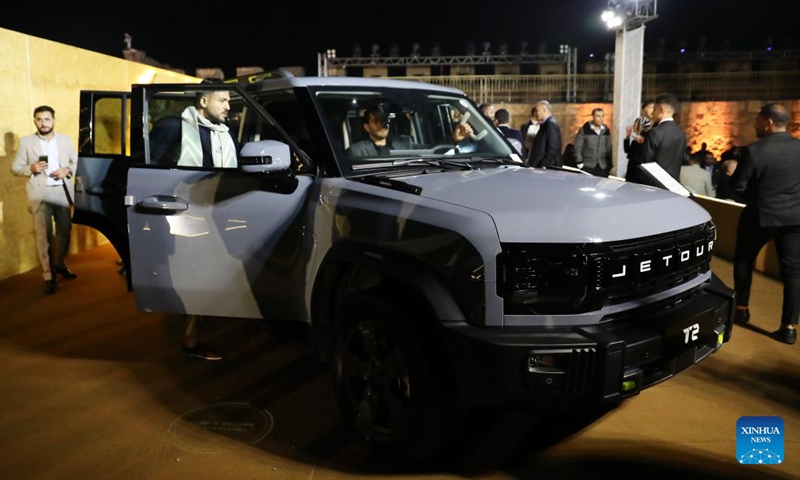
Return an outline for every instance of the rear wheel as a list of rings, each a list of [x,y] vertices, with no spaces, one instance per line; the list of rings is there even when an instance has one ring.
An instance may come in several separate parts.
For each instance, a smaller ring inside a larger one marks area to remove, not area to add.
[[[374,452],[402,463],[418,462],[428,458],[443,446],[452,434],[459,418],[460,409],[456,406],[452,377],[445,366],[432,324],[378,294],[360,294],[350,298],[336,322],[333,373],[337,397],[345,419]]]

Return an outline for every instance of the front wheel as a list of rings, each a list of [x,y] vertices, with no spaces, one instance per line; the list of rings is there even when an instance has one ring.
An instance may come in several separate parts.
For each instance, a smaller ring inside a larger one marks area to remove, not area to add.
[[[368,445],[373,452],[386,456],[400,463],[410,463],[425,460],[442,447],[452,434],[459,418],[452,381],[435,340],[433,325],[408,312],[377,294],[359,294],[348,300],[336,323],[333,372],[336,394],[345,420]]]

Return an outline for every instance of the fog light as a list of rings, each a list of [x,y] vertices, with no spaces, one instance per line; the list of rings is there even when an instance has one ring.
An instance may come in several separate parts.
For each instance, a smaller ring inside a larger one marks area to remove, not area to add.
[[[529,370],[534,368],[541,367],[554,367],[554,357],[551,355],[533,355],[528,357],[528,366]]]
[[[625,392],[636,389],[636,381],[634,380],[626,380],[628,381],[623,381],[622,386],[622,391]]]

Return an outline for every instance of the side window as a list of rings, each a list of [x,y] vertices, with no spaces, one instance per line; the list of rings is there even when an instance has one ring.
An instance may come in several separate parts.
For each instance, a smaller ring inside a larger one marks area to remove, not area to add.
[[[113,155],[130,154],[130,100],[126,97],[107,97],[99,96],[93,103],[91,110],[87,110],[87,115],[91,111],[92,118],[81,119],[82,128],[80,133],[79,150],[81,154],[94,155]]]
[[[224,85],[218,85],[212,89],[193,90],[181,92],[158,92],[148,99],[148,128],[149,162],[154,164],[172,167],[215,168],[237,168],[239,154],[243,140],[247,139],[248,134],[257,137],[259,133],[248,133],[246,122],[247,114],[242,100],[235,91]]]
[[[287,96],[283,95],[274,99],[266,99],[262,104],[267,111],[278,124],[306,154],[313,158],[316,156],[315,148],[312,141],[309,131],[302,113],[300,106],[294,96]],[[274,139],[281,140],[279,137]]]

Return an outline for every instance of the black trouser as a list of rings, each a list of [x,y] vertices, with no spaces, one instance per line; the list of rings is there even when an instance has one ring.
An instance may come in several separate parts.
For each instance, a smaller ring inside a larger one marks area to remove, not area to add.
[[[784,285],[781,325],[797,325],[800,314],[800,226],[760,227],[756,210],[750,211],[746,208],[742,213],[738,225],[734,264],[734,284],[737,296],[736,304],[740,306],[748,306],[753,272],[756,258],[763,246],[771,240],[775,242],[780,268],[780,275]]]

